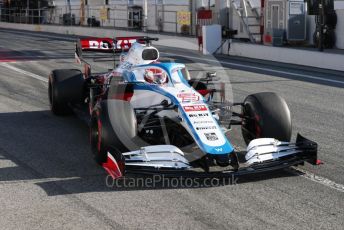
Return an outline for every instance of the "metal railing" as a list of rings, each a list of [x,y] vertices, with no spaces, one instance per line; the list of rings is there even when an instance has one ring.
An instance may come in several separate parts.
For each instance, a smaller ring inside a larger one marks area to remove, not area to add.
[[[37,9],[26,9],[4,8],[0,8],[0,21],[4,22],[30,24],[48,24],[53,25],[76,26],[98,27],[119,28],[132,31],[141,31],[144,24],[143,19],[142,12],[133,10],[129,8],[123,9],[107,8],[105,9],[101,6],[92,8],[87,6],[83,9],[75,6],[70,8],[62,6],[63,7],[56,7]],[[148,23],[147,30],[156,32],[157,33],[172,33],[177,34],[190,35],[191,31],[191,26],[183,26],[178,24],[177,19],[177,11],[159,11],[157,10],[152,19],[152,17],[148,19]]]

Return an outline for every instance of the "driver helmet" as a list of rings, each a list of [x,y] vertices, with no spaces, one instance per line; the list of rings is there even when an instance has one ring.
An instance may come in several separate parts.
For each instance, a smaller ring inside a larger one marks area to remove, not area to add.
[[[155,74],[155,77],[154,82],[157,84],[163,84],[167,83],[167,74],[164,72],[159,73]]]
[[[146,70],[144,76],[145,81],[152,84],[159,84],[159,85],[167,83],[168,79],[167,81],[168,78],[166,73],[162,71],[154,71],[157,73],[155,73],[151,70]]]
[[[154,73],[152,71],[148,70],[146,70],[144,74],[144,78],[146,82],[150,83],[154,83]]]

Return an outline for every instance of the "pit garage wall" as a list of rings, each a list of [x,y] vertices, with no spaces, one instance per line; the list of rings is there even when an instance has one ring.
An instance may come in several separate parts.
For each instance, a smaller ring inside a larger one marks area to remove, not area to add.
[[[166,46],[174,48],[179,48],[196,51],[198,50],[198,46],[195,38],[191,37],[184,37],[165,35],[153,33],[148,33],[120,30],[101,28],[95,28],[74,26],[50,25],[44,25],[24,24],[0,22],[0,28],[16,29],[21,30],[40,32],[48,32],[62,34],[74,35],[78,36],[99,37],[107,37],[111,38],[116,37],[141,36],[146,36],[157,37],[161,40],[153,43],[156,45]],[[72,37],[71,42],[77,41],[76,39]],[[45,36],[50,36],[48,35],[42,35]]]
[[[155,4],[155,0],[148,0],[148,7],[147,30],[159,30],[158,26],[159,12],[163,11],[165,13],[159,14],[163,17],[161,19],[163,23],[162,28],[164,32],[173,32],[181,33],[181,26],[177,24],[176,15],[178,11],[189,11],[190,9],[189,0],[174,0],[164,1],[164,4]],[[101,5],[101,3],[97,2],[99,4],[92,3],[92,8],[96,7],[99,9],[103,7],[109,8],[111,9],[110,18],[115,19],[115,27],[120,27],[124,28],[127,27],[127,21],[126,21],[128,8],[127,1],[119,0],[109,0],[109,5]],[[137,6],[142,6],[143,0],[135,0],[131,2]],[[102,26],[113,26],[114,22],[112,21],[105,21]],[[96,11],[96,18],[100,18],[99,10]]]
[[[337,24],[335,32],[336,36],[336,48],[340,49],[344,49],[344,0],[335,0],[334,3],[334,8],[336,12],[337,16]],[[311,15],[307,15],[307,36],[309,44],[313,44],[313,34],[316,28],[315,21],[315,16]]]
[[[148,13],[147,30],[158,30],[158,21],[159,17],[158,12],[164,11],[164,13],[160,14],[162,16],[161,20],[163,21],[162,30],[165,32],[181,33],[181,25],[177,25],[176,15],[178,11],[190,11],[190,0],[162,0],[158,1],[154,0],[148,0]],[[94,16],[98,21],[100,18],[100,9],[105,8],[103,7],[110,9],[110,15],[111,20],[106,20],[101,22],[101,25],[105,27],[117,27],[126,28],[128,24],[127,18],[128,10],[128,0],[110,0],[108,5],[105,4],[105,0],[88,0],[88,4],[85,8],[85,13],[86,17],[90,17]],[[70,0],[72,14],[75,14],[77,23],[78,23],[80,14],[80,0]],[[66,4],[66,0],[55,0],[55,6],[62,10],[55,13],[56,18],[58,19],[58,14],[68,13],[68,7]],[[133,0],[129,1],[132,6],[143,6],[143,0]],[[200,0],[196,0],[198,4],[195,4],[199,7],[204,3]],[[54,22],[58,24],[58,21]]]
[[[337,20],[336,33],[336,47],[340,49],[344,49],[344,0],[338,0],[334,2],[334,7],[336,11],[337,15]]]
[[[335,33],[336,33],[336,48],[343,49],[344,49],[344,0],[335,0],[334,2],[335,8],[337,15],[337,25]],[[229,15],[229,27],[233,28],[238,30],[239,34],[240,35],[236,37],[247,37],[245,32],[241,32],[240,27],[240,22],[239,18],[232,8],[230,6]],[[307,41],[309,44],[313,44],[313,32],[314,34],[316,28],[315,21],[315,16],[311,15],[307,15]],[[257,0],[252,0],[253,3]],[[237,1],[239,0],[235,0],[233,1]]]

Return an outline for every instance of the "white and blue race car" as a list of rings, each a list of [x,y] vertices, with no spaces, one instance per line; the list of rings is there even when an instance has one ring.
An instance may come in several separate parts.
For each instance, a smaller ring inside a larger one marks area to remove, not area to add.
[[[84,62],[84,72],[74,69],[53,70],[49,77],[49,98],[52,112],[57,115],[65,115],[73,113],[86,120],[90,127],[90,136],[91,148],[97,162],[102,165],[115,180],[129,173],[176,175],[182,174],[191,175],[224,176],[240,175],[270,171],[306,163],[317,164],[317,144],[299,135],[294,143],[290,143],[292,133],[290,112],[284,99],[274,93],[266,92],[249,95],[242,103],[234,103],[226,99],[222,90],[209,87],[209,82],[215,77],[216,73],[208,73],[204,79],[192,80],[184,63],[159,62],[159,51],[151,45],[152,38],[135,38],[140,41],[129,45],[125,53],[121,53],[119,66],[104,74],[91,75],[89,64],[82,58],[82,50],[109,51],[116,52],[116,39],[112,42],[97,40],[97,46],[93,47],[94,41],[83,39],[82,44],[90,44],[85,49],[79,42],[76,48],[76,57],[79,62]],[[243,137],[247,145],[247,151],[241,158],[226,135],[231,125],[241,125]],[[234,112],[233,107],[241,107],[241,113]]]

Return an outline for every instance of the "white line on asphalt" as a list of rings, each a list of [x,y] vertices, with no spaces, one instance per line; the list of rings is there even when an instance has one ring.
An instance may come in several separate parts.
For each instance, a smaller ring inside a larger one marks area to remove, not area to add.
[[[344,193],[344,186],[343,184],[339,184],[333,181],[323,177],[316,175],[315,174],[300,168],[294,167],[289,170],[290,171],[293,173],[294,173],[314,182],[321,184],[336,190]],[[299,174],[302,173],[301,175]]]
[[[344,185],[340,184],[337,183],[329,179],[319,176],[300,168],[293,167],[293,172],[291,169],[290,171],[312,181],[323,185],[341,192],[344,192]],[[45,78],[39,75],[29,72],[26,71],[10,65],[7,63],[0,63],[1,65],[10,69],[26,75],[33,78],[44,82],[48,82],[48,79]],[[302,174],[300,175],[300,171]]]
[[[210,60],[205,58],[201,58],[192,56],[169,53],[161,52],[161,53],[172,56],[177,56],[184,57],[192,59],[200,60],[209,62],[216,63],[226,64],[238,67],[247,68],[245,69],[260,70],[267,71],[273,73],[286,74],[292,76],[301,77],[315,80],[319,80],[327,82],[335,83],[340,84],[344,84],[344,81],[335,80],[331,79],[324,78],[312,76],[304,74],[295,73],[277,70],[266,68],[251,66],[242,64],[234,63],[226,61]]]
[[[48,79],[41,76],[24,70],[13,66],[7,63],[0,63],[0,65],[5,67],[7,68],[23,74],[35,79],[42,81],[47,83],[48,81]]]

